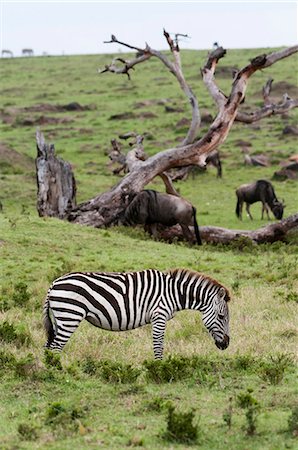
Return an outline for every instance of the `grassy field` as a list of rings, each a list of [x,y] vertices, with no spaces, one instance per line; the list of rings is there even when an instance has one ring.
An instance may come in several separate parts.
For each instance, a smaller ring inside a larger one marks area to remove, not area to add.
[[[110,140],[125,132],[146,133],[145,148],[149,155],[177,144],[184,136],[185,128],[178,125],[181,118],[190,118],[190,110],[174,79],[157,60],[151,60],[133,72],[131,82],[126,77],[95,73],[112,59],[110,55],[1,59],[0,160],[0,200],[3,206],[0,216],[0,268],[1,272],[0,329],[0,449],[78,449],[95,448],[122,449],[133,447],[149,449],[187,448],[251,450],[278,450],[297,447],[298,423],[296,355],[297,347],[297,233],[291,233],[286,242],[257,246],[240,243],[226,246],[204,245],[200,248],[183,243],[170,244],[152,241],[142,230],[119,227],[103,230],[75,225],[55,219],[39,218],[36,211],[35,150],[35,131],[39,125],[47,141],[54,142],[58,156],[71,162],[76,176],[79,203],[111,188],[119,179],[107,167]],[[207,273],[228,287],[232,293],[231,312],[231,344],[224,353],[218,350],[202,325],[200,315],[192,312],[181,312],[167,327],[164,363],[154,363],[150,327],[122,333],[109,333],[83,323],[67,345],[60,358],[44,352],[45,335],[42,324],[42,304],[51,281],[62,273],[73,271],[123,271],[153,268],[164,270],[175,267],[183,267]],[[267,222],[260,220],[261,208],[259,204],[251,206],[254,222],[245,217],[240,223],[235,215],[235,188],[240,184],[262,178],[271,179],[280,162],[296,152],[297,138],[281,133],[285,126],[297,124],[297,109],[282,117],[275,116],[253,125],[235,124],[222,148],[223,178],[217,180],[214,168],[176,185],[180,192],[197,207],[199,224],[248,229],[258,228]],[[268,77],[274,78],[272,97],[281,99],[283,92],[297,98],[297,57],[291,57],[251,77],[244,108],[252,110],[262,104],[261,90]],[[202,112],[214,115],[216,111],[200,78],[199,71],[206,56],[205,51],[184,51],[182,55],[184,72],[198,98]],[[230,50],[219,66],[217,79],[220,87],[227,95],[231,82],[228,74],[231,67],[241,68],[253,57],[272,49]],[[297,181],[288,180],[281,182],[273,181],[277,196],[286,201],[285,217],[297,212]],[[246,142],[252,153],[266,153],[272,160],[268,168],[243,166],[242,140]],[[82,106],[81,110],[69,111],[62,107],[76,101]],[[114,120],[111,116],[130,112],[128,120]],[[185,111],[166,114],[165,104]],[[164,189],[159,180],[154,180],[150,186],[158,190]]]

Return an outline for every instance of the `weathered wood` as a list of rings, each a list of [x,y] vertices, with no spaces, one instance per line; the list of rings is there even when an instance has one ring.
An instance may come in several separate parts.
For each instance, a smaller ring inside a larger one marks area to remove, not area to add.
[[[191,165],[205,166],[207,156],[219,147],[226,139],[238,113],[238,108],[244,97],[249,79],[256,71],[268,67],[277,61],[298,51],[298,45],[269,55],[261,55],[255,58],[245,67],[236,74],[232,86],[230,95],[226,97],[217,87],[214,78],[215,69],[219,58],[224,56],[225,51],[221,48],[217,49],[209,54],[207,62],[202,70],[203,80],[207,86],[218,107],[219,111],[209,129],[202,138],[191,144],[173,148],[162,151],[142,162],[137,168],[133,168],[122,180],[109,191],[81,204],[69,214],[68,219],[74,222],[99,227],[117,224],[129,202],[131,195],[142,190],[152,179],[169,169]],[[147,46],[143,53],[158,56],[174,74],[175,69],[172,63],[159,53],[151,49]],[[115,38],[111,42],[122,43]]]
[[[37,184],[38,191],[37,196],[37,209],[40,216],[57,217],[63,220],[76,205],[76,185],[74,175],[70,164],[55,156],[54,144],[47,144],[42,133],[38,130],[36,134],[37,152],[37,156],[35,160]]]
[[[228,244],[240,238],[247,238],[254,244],[271,243],[277,241],[283,241],[290,230],[298,230],[298,213],[278,222],[271,223],[265,226],[255,230],[236,230],[219,227],[209,226],[200,226],[200,234],[203,241],[209,243],[217,243]],[[163,228],[159,225],[157,232],[157,238],[170,242],[177,240],[183,240],[183,234],[179,226]],[[189,227],[192,233],[194,239],[194,231],[193,227]]]

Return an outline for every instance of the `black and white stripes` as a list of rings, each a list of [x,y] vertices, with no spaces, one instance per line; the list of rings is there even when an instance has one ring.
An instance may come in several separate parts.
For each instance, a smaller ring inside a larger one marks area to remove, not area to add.
[[[189,309],[200,310],[203,314],[203,322],[214,339],[217,346],[222,349],[228,348],[229,340],[229,322],[228,307],[229,293],[221,284],[202,274],[191,271],[178,269],[167,272],[150,269],[137,272],[119,273],[70,273],[55,280],[48,292],[44,307],[44,322],[48,337],[46,348],[61,350],[80,323],[84,319],[96,326],[107,330],[116,331],[130,330],[151,323],[152,327],[154,354],[156,359],[162,359],[164,335],[167,321],[171,319],[178,310]]]

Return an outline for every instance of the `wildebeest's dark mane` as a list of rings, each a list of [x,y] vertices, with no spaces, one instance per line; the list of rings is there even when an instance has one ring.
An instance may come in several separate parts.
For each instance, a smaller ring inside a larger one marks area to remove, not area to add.
[[[188,269],[174,268],[176,269],[170,269],[166,272],[172,275],[174,277],[181,274],[189,274],[190,276],[194,276],[198,278],[201,276],[213,283],[216,286],[224,288],[226,292],[225,299],[227,302],[231,300],[231,298],[229,290],[223,285],[216,280],[209,276],[203,273]]]

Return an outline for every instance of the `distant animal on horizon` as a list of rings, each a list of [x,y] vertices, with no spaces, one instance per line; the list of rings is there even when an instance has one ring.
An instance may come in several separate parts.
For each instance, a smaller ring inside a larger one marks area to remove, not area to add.
[[[6,55],[11,57],[12,59],[13,55],[13,52],[9,50],[5,49],[3,49],[1,53],[2,57],[4,57]]]
[[[28,48],[24,48],[26,49],[22,49],[22,55],[33,56],[34,54],[33,50]]]
[[[124,273],[86,272],[69,273],[55,280],[48,291],[44,306],[44,325],[47,335],[47,341],[44,347],[54,350],[61,351],[81,322],[85,319],[94,326],[111,331],[123,331],[135,329],[148,324],[152,324],[152,332],[154,357],[160,361],[163,357],[164,337],[167,321],[173,318],[176,313],[182,310],[193,310],[201,312],[203,322],[218,348],[224,351],[229,345],[230,338],[229,327],[229,314],[228,303],[230,299],[229,291],[221,284],[206,275],[186,269],[176,269],[163,272],[153,269]]]
[[[193,236],[188,226],[193,225],[198,246],[202,244],[200,236],[198,224],[196,218],[196,209],[190,202],[180,197],[170,194],[162,193],[152,190],[143,190],[137,194],[128,206],[125,212],[123,225],[134,225],[141,224],[145,226],[145,230],[156,236],[157,232],[157,224],[161,224],[167,226],[171,226],[179,224],[186,239],[193,244]]]
[[[262,202],[262,214],[261,219],[263,219],[265,210],[266,211],[268,220],[270,219],[269,214],[269,207],[277,220],[282,219],[285,206],[283,202],[279,201],[276,196],[273,186],[269,181],[265,180],[258,180],[250,184],[244,184],[237,188],[236,193],[237,198],[236,213],[237,217],[242,221],[242,211],[243,203],[246,203],[246,210],[251,220],[254,220],[250,212],[250,205],[256,202]]]

